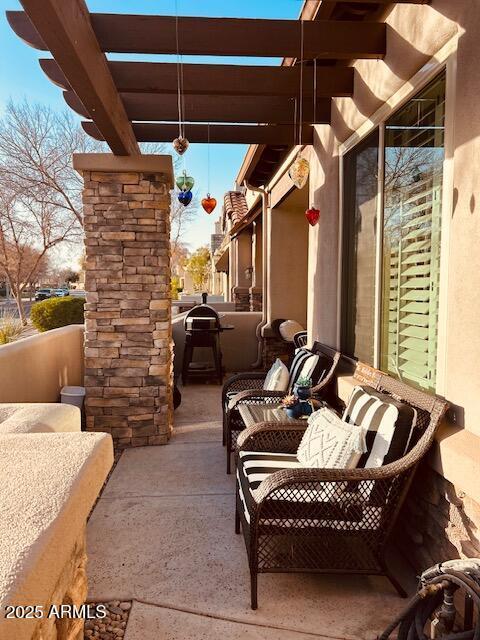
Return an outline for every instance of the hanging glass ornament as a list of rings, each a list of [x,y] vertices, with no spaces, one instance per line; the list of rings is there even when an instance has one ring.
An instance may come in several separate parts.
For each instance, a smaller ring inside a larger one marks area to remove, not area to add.
[[[212,197],[208,192],[206,198],[202,198],[201,205],[208,215],[209,214],[214,210],[217,204],[216,198]]]
[[[189,142],[185,135],[184,122],[185,106],[184,102],[183,79],[183,65],[182,56],[180,55],[179,38],[178,11],[177,4],[176,6],[175,29],[177,64],[177,93],[178,115],[178,119],[179,133],[178,137],[173,140],[172,144],[176,152],[181,156],[185,153],[189,145]]]
[[[302,189],[305,185],[308,179],[309,175],[310,168],[308,160],[298,155],[296,159],[292,164],[289,169],[288,174],[293,183],[298,189]]]
[[[194,178],[190,176],[187,176],[186,170],[184,170],[181,176],[176,178],[176,184],[178,188],[182,191],[191,191],[195,183]]]
[[[188,191],[181,191],[178,195],[178,201],[185,207],[189,205],[192,199],[193,195],[191,191],[187,190]]]
[[[297,143],[301,148],[302,144],[303,118],[303,106],[304,101],[303,84],[304,58],[304,21],[300,19],[300,81],[298,101],[295,99],[294,126],[294,135],[297,122],[297,106],[298,108],[298,132]],[[288,171],[289,176],[296,188],[301,189],[304,187],[308,179],[310,170],[309,162],[298,154],[295,160],[290,167]]]
[[[183,155],[187,149],[189,145],[189,142],[187,138],[182,136],[180,136],[173,140],[172,144],[175,150],[179,155]]]
[[[312,227],[318,224],[320,216],[320,210],[312,206],[305,213],[305,215],[309,223]]]
[[[207,193],[206,197],[202,199],[201,204],[206,213],[209,214],[216,208],[217,202],[215,198],[210,195],[210,123],[208,123],[207,128]]]

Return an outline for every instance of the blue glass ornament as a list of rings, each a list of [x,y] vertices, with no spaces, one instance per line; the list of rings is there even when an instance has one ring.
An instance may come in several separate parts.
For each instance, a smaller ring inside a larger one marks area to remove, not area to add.
[[[181,204],[185,206],[185,207],[189,205],[191,201],[193,196],[192,192],[189,190],[187,191],[183,191],[178,194],[178,200]]]

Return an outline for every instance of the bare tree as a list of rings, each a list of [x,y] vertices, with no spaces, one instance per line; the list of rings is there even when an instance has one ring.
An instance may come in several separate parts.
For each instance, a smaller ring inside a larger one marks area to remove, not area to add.
[[[48,252],[54,247],[61,243],[78,237],[79,228],[77,219],[74,215],[66,216],[64,210],[55,206],[48,202],[39,202],[35,197],[21,196],[8,191],[0,185],[0,272],[3,272],[16,301],[19,317],[25,326],[26,318],[22,299],[24,291],[29,284],[36,281],[37,274],[44,268]]]
[[[83,221],[81,197],[82,183],[81,176],[72,168],[72,153],[98,151],[104,148],[103,144],[88,137],[79,126],[70,112],[66,111],[59,113],[39,104],[30,104],[25,101],[18,103],[10,101],[0,122],[0,180],[14,193],[20,196],[28,195],[29,200],[57,210],[63,210],[68,218],[75,217],[80,226]]]
[[[25,101],[18,103],[10,101],[0,122],[0,178],[8,180],[11,187],[18,193],[28,193],[30,197],[64,210],[68,214],[73,214],[81,225],[83,221],[81,195],[83,184],[81,177],[72,167],[72,157],[73,153],[89,153],[105,150],[105,145],[87,136],[80,127],[71,113],[67,110],[60,113],[39,104],[30,104]],[[174,195],[171,207],[171,236],[175,247],[181,241],[189,224],[198,213],[198,197],[194,193],[194,198],[188,207],[184,207]],[[166,144],[143,144],[142,149],[149,153],[172,153]],[[175,173],[180,174],[182,161],[175,153],[173,157]]]
[[[172,257],[176,254],[179,249],[181,253],[184,246],[183,239],[190,223],[195,219],[198,213],[198,197],[195,193],[190,204],[186,208],[178,200],[176,194],[172,194],[172,198],[170,214],[171,224],[171,241]]]
[[[177,241],[178,242],[171,241],[171,269],[173,274],[177,275],[185,268],[185,264],[189,256],[189,252],[188,248],[184,243]]]
[[[34,267],[31,275],[27,278],[26,256],[28,242],[33,252],[38,251],[43,255],[64,240],[81,239],[83,220],[81,195],[83,186],[82,177],[72,168],[72,154],[85,153],[105,150],[105,144],[87,137],[70,111],[58,112],[39,104],[30,104],[26,101],[15,103],[10,101],[0,122],[0,201],[2,206],[0,231],[4,248],[0,250],[9,273],[5,278],[10,282],[19,306],[19,313],[23,314],[20,287],[24,287],[26,282],[32,282],[41,266],[42,260]],[[198,198],[195,194],[189,207],[184,207],[173,193],[171,208],[172,254],[182,253],[182,240],[188,226],[198,213]],[[147,153],[173,153],[166,144],[146,144],[141,146]],[[174,167],[176,174],[181,172],[182,160],[174,153]]]

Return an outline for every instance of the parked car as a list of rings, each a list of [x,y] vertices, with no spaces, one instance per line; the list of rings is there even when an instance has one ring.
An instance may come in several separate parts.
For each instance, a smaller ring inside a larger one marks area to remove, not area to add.
[[[61,289],[54,289],[54,295],[57,297],[65,297],[70,295],[70,293],[68,289],[64,288],[59,288]]]
[[[47,288],[42,288],[44,289],[40,289],[35,292],[35,301],[39,301],[47,299],[55,296],[54,290]]]

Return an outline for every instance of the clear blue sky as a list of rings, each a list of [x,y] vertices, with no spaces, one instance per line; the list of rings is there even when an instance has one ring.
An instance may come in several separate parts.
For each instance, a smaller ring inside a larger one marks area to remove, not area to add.
[[[9,98],[18,99],[26,98],[31,101],[47,104],[58,110],[66,109],[59,87],[54,86],[44,75],[37,62],[38,57],[46,55],[24,44],[11,30],[5,18],[5,10],[22,8],[18,0],[0,0],[0,113]],[[219,203],[214,213],[208,217],[201,208],[196,219],[191,225],[184,240],[193,248],[209,242],[214,220],[218,217],[224,192],[232,187],[246,149],[246,145],[210,145],[210,191]],[[301,0],[177,0],[178,14],[221,17],[297,18],[302,4]],[[176,0],[86,0],[90,11],[175,15]],[[203,197],[207,190],[207,147],[202,144],[192,144],[184,156],[188,173],[195,178],[199,194]],[[191,60],[197,62],[260,64],[279,64],[275,59],[197,58]],[[129,56],[121,54],[110,57],[114,59],[173,60],[167,56]]]

